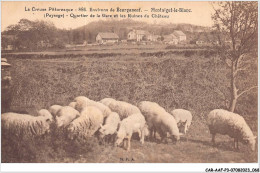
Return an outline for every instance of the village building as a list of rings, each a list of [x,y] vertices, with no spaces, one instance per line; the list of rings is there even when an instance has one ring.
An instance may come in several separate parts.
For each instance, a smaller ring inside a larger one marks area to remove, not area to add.
[[[149,32],[142,30],[133,30],[128,33],[128,37],[127,37],[129,41],[136,41],[138,42],[142,41],[146,41],[148,38]]]
[[[185,34],[181,31],[179,30],[175,30],[173,33],[177,38],[179,42],[186,41],[186,39],[187,39]]]
[[[177,37],[173,34],[168,34],[170,35],[164,35],[163,38],[163,42],[167,44],[178,44],[179,41]]]
[[[96,38],[96,42],[100,44],[110,44],[117,43],[119,41],[119,37],[116,33],[106,32],[101,32],[97,34]]]
[[[157,35],[150,34],[149,36],[148,34],[147,40],[149,41],[156,42],[161,40],[161,36]]]
[[[202,46],[208,46],[219,45],[219,41],[217,35],[215,34],[209,33],[203,32],[205,33],[200,33],[194,41],[195,41],[195,44]]]

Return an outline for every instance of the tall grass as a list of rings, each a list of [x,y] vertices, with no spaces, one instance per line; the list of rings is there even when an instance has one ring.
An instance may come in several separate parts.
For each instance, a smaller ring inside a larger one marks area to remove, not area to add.
[[[13,81],[12,94],[13,99],[11,107],[15,110],[25,110],[33,115],[36,110],[49,107],[54,104],[67,105],[77,96],[82,95],[97,101],[107,97],[111,97],[120,100],[134,104],[146,100],[156,102],[162,106],[168,111],[177,108],[182,108],[190,110],[194,117],[194,121],[205,124],[205,117],[210,110],[218,108],[226,108],[225,95],[228,99],[229,93],[228,87],[229,85],[229,70],[216,54],[210,51],[199,52],[191,50],[177,53],[170,53],[158,52],[154,54],[145,53],[138,55],[111,55],[100,58],[99,55],[92,57],[70,55],[62,56],[48,56],[42,55],[42,57],[9,57],[9,61],[12,65],[12,77]],[[72,141],[66,139],[65,134],[60,135],[51,134],[45,137],[35,140],[27,139],[23,140],[8,138],[2,140],[2,162],[68,162],[57,158],[64,158],[67,156],[74,158],[79,157],[80,153],[90,153],[94,150],[98,150],[99,146],[95,138],[83,139]],[[257,131],[257,91],[245,95],[239,100],[236,111],[244,117],[253,131]],[[257,84],[257,64],[254,64],[255,67],[246,72],[247,74],[245,78],[241,78],[241,83],[245,83],[249,85]],[[194,133],[200,133],[205,130],[201,125],[193,125],[194,129]],[[14,148],[20,151],[12,150]]]
[[[2,129],[2,144],[1,148],[2,150],[1,154],[3,163],[42,163],[65,162],[72,162],[75,160],[79,159],[81,155],[85,155],[88,153],[99,149],[99,142],[96,137],[82,138],[78,138],[74,140],[67,139],[66,129],[62,129],[56,130],[52,128],[51,133],[39,137],[17,136],[13,134],[5,133],[4,129]],[[72,158],[69,160],[63,160],[67,158]]]

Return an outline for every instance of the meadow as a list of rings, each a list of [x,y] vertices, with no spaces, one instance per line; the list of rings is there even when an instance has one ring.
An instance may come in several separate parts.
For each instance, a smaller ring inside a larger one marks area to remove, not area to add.
[[[229,96],[228,88],[229,84],[229,70],[221,59],[215,52],[209,51],[188,50],[175,52],[170,50],[161,52],[152,51],[148,52],[142,52],[129,51],[125,53],[117,51],[113,53],[87,54],[64,54],[60,53],[48,55],[39,55],[29,54],[17,55],[6,54],[8,61],[12,66],[11,70],[13,83],[12,90],[12,110],[26,111],[33,115],[38,109],[47,108],[54,104],[67,105],[77,96],[82,95],[97,101],[109,97],[128,102],[135,105],[139,102],[146,100],[158,103],[168,111],[178,108],[190,110],[193,115],[193,122],[187,134],[181,138],[180,143],[172,144],[170,140],[168,144],[146,140],[143,146],[134,138],[132,142],[132,149],[128,152],[121,148],[116,148],[111,144],[100,144],[96,138],[86,139],[79,141],[69,141],[62,135],[51,134],[34,140],[22,140],[5,138],[2,134],[2,162],[81,162],[85,163],[92,162],[128,162],[151,163],[165,162],[170,163],[230,163],[257,162],[257,152],[249,152],[247,146],[241,144],[239,152],[232,148],[233,140],[226,136],[216,135],[217,146],[212,146],[210,134],[206,124],[206,117],[209,111],[218,108],[226,108],[225,98]],[[243,116],[248,123],[254,134],[257,135],[257,91],[253,91],[240,97],[235,111]],[[248,71],[241,73],[240,86],[257,84],[257,62]]]

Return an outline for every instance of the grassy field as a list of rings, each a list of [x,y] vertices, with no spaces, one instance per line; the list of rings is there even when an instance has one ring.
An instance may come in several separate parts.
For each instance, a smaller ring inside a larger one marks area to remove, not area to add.
[[[95,45],[89,46],[75,47],[60,49],[51,49],[45,50],[31,51],[25,50],[21,52],[19,51],[6,53],[8,52],[1,52],[5,54],[20,55],[18,56],[25,55],[62,55],[60,56],[81,55],[92,56],[98,54],[109,54],[113,51],[113,54],[124,54],[122,55],[129,54],[151,53],[161,52],[165,52],[172,51],[179,52],[185,50],[189,50],[200,49],[204,50],[209,48],[209,47],[194,45],[196,44],[183,45],[179,45],[157,44],[150,44],[146,45],[140,44],[124,43],[120,43],[122,44],[108,45]]]
[[[191,52],[177,53],[170,52],[165,54],[146,54],[138,53],[101,56],[67,56],[52,57],[22,58],[8,56],[8,60],[12,65],[13,92],[12,110],[25,110],[32,114],[42,108],[47,108],[54,104],[66,105],[77,96],[83,95],[96,101],[109,97],[135,104],[144,100],[156,102],[169,111],[176,108],[183,108],[192,111],[194,120],[187,135],[183,137],[180,142],[175,145],[170,142],[166,144],[158,142],[146,141],[143,147],[137,140],[133,139],[131,151],[127,152],[121,148],[114,148],[112,144],[96,145],[96,139],[89,139],[84,145],[87,149],[78,151],[77,145],[63,139],[54,139],[51,135],[39,140],[41,145],[33,141],[30,148],[20,147],[30,151],[34,157],[24,156],[23,150],[20,157],[14,157],[9,153],[11,149],[7,142],[2,142],[2,148],[6,147],[2,154],[2,162],[148,162],[155,163],[160,162],[183,163],[207,163],[220,162],[224,163],[235,162],[257,162],[257,152],[249,152],[247,147],[241,144],[239,152],[232,149],[232,139],[226,136],[217,136],[217,145],[213,147],[210,142],[211,138],[205,120],[207,114],[210,110],[218,108],[225,108],[224,93],[228,98],[228,69],[216,54]],[[244,117],[256,136],[257,134],[257,90],[244,96],[239,100],[236,111]],[[253,64],[251,70],[241,74],[240,86],[257,84],[257,64]],[[64,144],[66,142],[75,148],[62,147],[57,149],[54,141]]]

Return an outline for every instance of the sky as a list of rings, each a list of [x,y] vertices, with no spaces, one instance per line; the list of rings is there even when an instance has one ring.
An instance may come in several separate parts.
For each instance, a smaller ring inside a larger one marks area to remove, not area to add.
[[[31,20],[45,20],[50,21],[54,23],[56,27],[63,29],[76,28],[85,25],[90,22],[94,21],[103,20],[110,20],[106,18],[88,17],[82,17],[74,18],[69,15],[80,14],[90,15],[90,13],[97,15],[108,14],[116,15],[114,14],[124,15],[133,14],[135,13],[117,12],[89,12],[89,8],[98,9],[109,9],[114,8],[115,10],[118,6],[121,9],[137,9],[141,8],[142,12],[136,12],[135,14],[144,16],[141,18],[131,18],[138,21],[145,21],[149,23],[185,23],[198,25],[203,26],[212,26],[213,22],[212,23],[211,15],[214,11],[210,2],[202,1],[204,2],[174,2],[164,1],[160,2],[156,1],[142,2],[127,1],[121,2],[117,1],[111,2],[82,2],[71,2],[67,1],[63,2],[51,2],[53,1],[45,2],[31,2],[6,1],[2,2],[1,13],[2,18],[1,21],[1,31],[5,30],[9,25],[16,24],[23,18]],[[151,8],[161,9],[168,8],[166,9],[173,8],[177,9],[181,8],[186,9],[190,9],[192,12],[172,12],[174,13],[151,12]],[[49,7],[60,9],[73,9],[73,12],[48,11]],[[59,15],[64,14],[64,18],[57,18],[43,17],[47,13],[53,15]],[[169,15],[169,18],[152,18],[152,14]],[[46,9],[47,11],[32,11],[32,8],[39,9]],[[81,7],[86,7],[87,12],[77,10]],[[149,15],[149,18],[144,18],[145,14]]]

